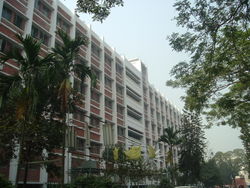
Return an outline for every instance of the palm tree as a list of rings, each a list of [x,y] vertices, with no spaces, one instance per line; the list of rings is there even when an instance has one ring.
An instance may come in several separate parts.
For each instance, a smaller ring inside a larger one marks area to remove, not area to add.
[[[173,156],[173,150],[175,146],[177,146],[182,143],[180,142],[182,141],[180,137],[178,136],[179,132],[180,131],[175,131],[173,127],[168,127],[164,129],[164,131],[163,135],[159,138],[159,142],[163,142],[168,144],[169,148],[169,151],[167,155],[167,160],[170,164],[170,170],[173,171],[175,167],[174,165]],[[172,172],[172,183],[176,182],[175,181],[174,172]]]
[[[87,45],[88,43],[87,39],[83,37],[78,37],[72,40],[63,30],[56,31],[62,40],[63,44],[55,46],[52,50],[55,55],[56,59],[53,70],[52,68],[54,77],[55,85],[57,85],[56,93],[57,99],[59,105],[57,109],[64,125],[63,124],[64,135],[66,134],[67,122],[67,115],[74,111],[75,98],[77,97],[71,83],[70,78],[75,75],[80,78],[83,82],[86,77],[90,77],[93,84],[95,83],[95,76],[92,72],[91,69],[84,64],[76,63],[75,59],[76,60],[78,55],[79,49],[81,45]],[[62,158],[62,187],[64,183],[64,169],[65,147],[65,136],[63,137]]]
[[[41,45],[41,43],[35,40],[30,36],[23,37],[20,35],[17,36],[23,48],[23,53],[20,49],[16,48],[0,57],[0,62],[3,64],[10,60],[15,61],[19,66],[19,71],[12,75],[8,75],[0,74],[0,124],[1,122],[0,129],[4,130],[9,137],[8,142],[12,144],[10,150],[14,153],[15,143],[19,143],[19,152],[17,173],[16,180],[16,187],[19,176],[19,171],[21,162],[25,162],[24,188],[27,180],[28,170],[28,163],[31,158],[30,154],[37,154],[42,152],[43,148],[41,148],[44,144],[37,144],[37,141],[41,141],[43,135],[40,132],[43,127],[38,125],[45,125],[46,123],[44,116],[44,111],[46,110],[48,102],[48,83],[47,72],[52,64],[51,64],[54,55],[50,54],[43,58],[39,56]]]

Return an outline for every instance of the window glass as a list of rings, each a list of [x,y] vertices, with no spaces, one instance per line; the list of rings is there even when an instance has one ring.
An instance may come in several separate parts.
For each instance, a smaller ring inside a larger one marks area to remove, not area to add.
[[[118,86],[116,88],[117,95],[121,96],[122,98],[123,94],[123,88]]]
[[[51,10],[44,4],[39,0],[36,0],[35,4],[35,8],[37,9],[44,15],[48,18],[50,18],[51,12]]]
[[[118,126],[117,133],[118,131],[118,136],[125,136],[125,129],[121,127]]]
[[[14,20],[14,24],[18,27],[22,29],[23,27],[23,20],[20,16],[16,14]]]
[[[101,51],[100,48],[93,43],[92,42],[91,48],[91,52],[96,56],[97,56],[99,59],[101,55]]]
[[[116,64],[116,72],[121,75],[122,75],[123,69],[121,66],[122,65]]]
[[[67,23],[61,18],[57,16],[57,26],[59,27],[67,33],[71,32],[70,31],[70,25]]]
[[[9,21],[11,21],[12,13],[12,12],[9,8],[5,7],[3,7],[2,16]]]
[[[109,55],[105,54],[105,64],[109,66],[111,69],[112,67],[112,61],[113,61],[111,57]]]
[[[12,43],[11,43],[8,41],[4,39],[0,39],[0,48],[1,52],[6,53],[10,51],[12,49],[10,48],[14,48],[13,47]]]
[[[85,88],[83,83],[81,83],[83,82],[77,79],[74,79],[74,89],[82,94],[86,93],[85,92]]]
[[[81,138],[77,137],[76,140],[76,149],[82,151],[84,151],[85,147],[85,140]]]
[[[100,95],[97,93],[93,91],[91,93],[91,99],[99,103],[100,101]]]
[[[122,107],[118,105],[117,106],[117,113],[121,115],[123,115],[124,112],[123,107]]]
[[[105,78],[105,86],[110,88],[111,90],[112,88],[112,80],[106,77]]]
[[[101,74],[98,70],[94,69],[92,69],[92,71],[95,75],[97,80],[100,80],[101,78]]]
[[[77,109],[73,114],[73,118],[82,122],[86,121],[85,120],[84,112],[80,110]]]
[[[31,36],[41,41],[43,44],[48,45],[49,41],[49,36],[44,32],[38,29],[37,27],[33,26],[32,25]]]
[[[98,127],[100,124],[100,119],[96,117],[92,116],[91,115],[90,121],[90,125],[96,127]]]
[[[112,101],[106,98],[105,99],[105,107],[107,107],[111,109],[112,109]]]
[[[92,142],[91,141],[90,147],[90,151],[91,153],[100,154],[100,146],[101,148],[100,144],[99,144]]]

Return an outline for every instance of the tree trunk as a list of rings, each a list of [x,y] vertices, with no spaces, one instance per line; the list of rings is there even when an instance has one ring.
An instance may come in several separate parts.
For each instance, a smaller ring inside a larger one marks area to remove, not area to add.
[[[15,183],[15,188],[18,188],[19,174],[19,173],[21,166],[20,159],[21,155],[21,151],[20,150],[19,153],[17,164],[17,169]],[[21,150],[21,146],[20,149]]]
[[[25,163],[25,168],[24,177],[23,184],[23,188],[25,188],[27,183],[28,171],[29,165],[27,160]]]
[[[173,146],[170,146],[170,153],[171,157],[170,155],[170,161],[171,175],[171,180],[174,185],[175,185],[175,173],[174,175],[175,171],[174,173],[175,168],[174,170],[174,164],[173,159],[174,161],[173,156]]]
[[[23,132],[24,132],[22,129],[22,135],[20,143],[18,156],[17,165],[17,169],[15,183],[15,187],[18,188],[19,174],[21,166],[21,161],[23,149],[24,136]]]
[[[63,134],[62,151],[62,169],[61,174],[62,172],[61,183],[61,188],[65,187],[64,186],[64,178],[65,164],[65,143],[66,129],[66,116],[64,119],[64,127],[63,132],[64,130]]]

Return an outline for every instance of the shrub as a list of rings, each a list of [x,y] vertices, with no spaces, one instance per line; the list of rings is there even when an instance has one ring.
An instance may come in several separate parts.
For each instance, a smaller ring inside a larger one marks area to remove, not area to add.
[[[158,188],[174,188],[174,185],[173,185],[168,177],[162,177],[159,185]]]
[[[102,176],[98,176],[88,175],[86,176],[81,176],[77,178],[73,184],[73,188],[117,188],[119,187],[116,183],[112,182],[112,180],[110,178]]]
[[[13,188],[12,184],[10,182],[0,175],[0,187],[3,188]]]

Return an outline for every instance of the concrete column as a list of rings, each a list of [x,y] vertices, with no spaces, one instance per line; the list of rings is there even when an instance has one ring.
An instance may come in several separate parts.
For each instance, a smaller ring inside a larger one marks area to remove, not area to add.
[[[91,93],[91,81],[88,77],[87,79],[87,83],[86,96],[85,104],[87,112],[86,116],[90,116],[90,111]],[[90,143],[90,131],[88,126],[90,122],[90,118],[88,118],[86,117],[85,121],[87,124],[85,131],[86,145],[86,147],[85,152],[87,156],[86,155],[86,160],[89,160],[90,150],[89,151]],[[89,44],[87,50],[86,58],[88,62],[87,66],[91,66],[91,25],[89,25],[89,29],[87,35],[87,36],[89,40]]]
[[[16,158],[12,158],[9,165],[10,165],[9,168],[9,182],[10,180],[13,185],[15,184],[15,183],[17,172],[18,159],[19,149],[20,149],[19,146],[19,144],[16,148],[15,153],[13,153],[17,156]]]
[[[70,175],[71,171],[72,158],[72,154],[70,153],[68,148],[66,148],[65,151],[65,158],[64,165],[65,163],[64,176],[64,183],[70,183],[71,179]]]
[[[26,15],[28,19],[26,25],[25,24],[24,34],[31,34],[32,23],[33,19],[33,14],[35,5],[35,1],[28,1],[27,10]]]
[[[115,49],[112,49],[112,57],[113,61],[111,65],[112,70],[111,75],[112,73],[111,77],[113,78],[112,86],[113,100],[113,120],[115,123],[113,127],[114,141],[115,145],[118,141],[118,132],[117,128],[118,130],[117,123],[117,108],[116,95],[117,97],[116,90],[116,72],[115,68],[116,64],[115,59]]]
[[[0,21],[2,17],[3,6],[4,2],[5,1],[0,1]]]
[[[57,10],[58,0],[54,0],[56,1],[53,1],[53,5],[52,6],[54,10],[52,11],[51,16],[50,32],[51,36],[50,42],[50,46],[53,47],[55,46],[56,35],[55,31],[56,33],[56,29],[57,15]]]
[[[48,178],[48,174],[45,167],[41,167],[40,170],[40,183],[42,184],[42,188],[46,188],[47,186]]]
[[[101,54],[100,61],[101,79],[100,82],[100,91],[102,94],[100,100],[100,115],[102,119],[102,121],[105,121],[105,85],[104,80],[105,80],[104,63],[104,41],[103,39],[101,40],[100,41]],[[100,142],[103,143],[104,143],[104,139],[103,134],[103,127],[104,123],[102,122],[100,122]],[[100,149],[100,154],[102,154],[104,150],[104,144],[103,144],[101,148]]]

